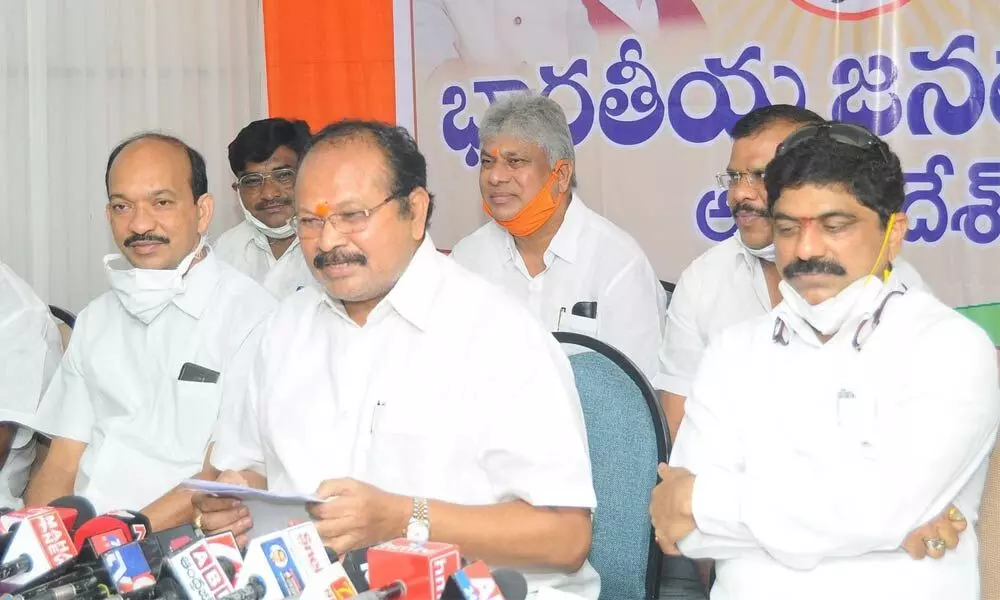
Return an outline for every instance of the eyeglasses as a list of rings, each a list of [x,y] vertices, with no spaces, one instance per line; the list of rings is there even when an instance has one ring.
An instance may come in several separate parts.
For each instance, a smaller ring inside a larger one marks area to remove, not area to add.
[[[332,213],[325,217],[310,215],[294,215],[289,223],[298,230],[299,239],[311,239],[319,237],[322,233],[326,223],[330,222],[337,231],[344,234],[358,233],[367,229],[371,216],[379,209],[398,197],[397,195],[392,195],[370,209],[337,213]]]
[[[715,175],[718,185],[724,189],[731,189],[737,187],[742,181],[749,185],[760,184],[764,184],[764,169],[756,169],[747,171],[729,171]]]
[[[781,156],[807,140],[823,135],[836,142],[854,147],[863,150],[877,149],[886,163],[891,162],[888,147],[866,128],[850,123],[828,122],[824,123],[804,126],[789,135],[779,146],[776,152],[776,156]]]
[[[257,172],[250,172],[243,175],[233,184],[233,189],[243,191],[256,191],[263,188],[266,179],[271,179],[280,186],[285,187],[290,187],[294,184],[296,176],[296,169],[288,168],[280,168],[267,173]]]

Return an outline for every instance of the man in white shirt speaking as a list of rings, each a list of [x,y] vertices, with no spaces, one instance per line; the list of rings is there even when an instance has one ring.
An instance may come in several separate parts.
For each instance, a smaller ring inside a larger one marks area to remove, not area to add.
[[[595,504],[585,430],[568,360],[556,342],[519,303],[435,250],[426,228],[433,201],[426,188],[426,163],[406,129],[375,122],[343,121],[330,125],[311,140],[301,165],[296,190],[298,236],[320,286],[310,286],[284,300],[266,324],[247,397],[226,405],[235,415],[225,423],[210,461],[228,479],[286,493],[313,493],[333,500],[310,508],[325,543],[339,553],[399,537],[456,543],[466,555],[527,571],[530,586],[552,586],[597,599],[600,579],[586,560],[591,540],[591,511]],[[254,517],[228,500],[196,496],[197,523],[204,531],[233,530],[243,541]]]
[[[727,201],[735,219],[736,231],[732,237],[716,245],[695,259],[681,274],[668,307],[662,345],[659,351],[659,370],[653,386],[660,391],[671,436],[675,436],[684,414],[684,402],[690,391],[692,381],[709,341],[723,329],[751,318],[766,314],[781,301],[780,276],[774,263],[775,249],[771,224],[767,214],[767,201],[763,173],[781,141],[803,125],[821,123],[824,119],[812,111],[791,105],[777,104],[755,109],[739,120],[732,129],[733,145],[726,170],[716,176],[718,186],[727,192]],[[897,256],[893,262],[894,272],[910,288],[924,288],[924,283],[913,267]]]
[[[783,300],[773,312],[725,330],[711,342],[695,379],[669,466],[659,468],[664,481],[654,490],[651,513],[661,547],[695,558],[716,558],[717,574],[712,600],[884,599],[888,598],[973,600],[979,597],[976,532],[969,526],[961,543],[938,561],[914,561],[903,548],[909,532],[945,511],[975,523],[1000,413],[996,352],[986,333],[924,291],[908,289],[890,268],[905,235],[904,178],[898,158],[884,142],[859,126],[835,122],[802,127],[783,142],[765,174]],[[954,541],[929,532],[922,538],[928,552],[937,555]]]
[[[74,492],[91,500],[99,512],[116,509],[141,509],[156,530],[191,521],[190,493],[173,489],[185,478],[198,475],[205,467],[224,387],[244,385],[253,357],[246,338],[276,301],[255,282],[219,260],[203,243],[214,210],[202,155],[174,137],[148,132],[125,141],[111,152],[106,173],[108,222],[121,253],[105,256],[104,265],[111,289],[90,303],[80,314],[68,348],[32,423],[36,430],[53,437],[48,455],[29,485],[24,502],[37,506]]]
[[[0,507],[19,507],[36,453],[34,430],[17,426],[33,416],[62,355],[61,337],[58,328],[50,315],[48,306],[37,296],[28,284],[19,277],[6,265],[0,262],[0,466]]]
[[[219,258],[253,279],[278,298],[291,294],[312,278],[305,263],[294,229],[289,222],[293,214],[293,190],[300,156],[311,135],[306,121],[291,121],[280,118],[269,118],[252,122],[241,130],[228,147],[228,156],[231,168],[237,179],[232,186],[238,197],[244,218],[239,224],[222,234],[213,246]]]
[[[481,166],[480,185],[482,207],[492,220],[454,246],[451,256],[462,265],[496,283],[524,302],[548,331],[572,331],[599,339],[624,352],[651,380],[655,376],[666,307],[666,295],[646,255],[630,235],[586,206],[576,191],[575,152],[564,112],[554,100],[533,93],[508,94],[488,108],[480,127]]]

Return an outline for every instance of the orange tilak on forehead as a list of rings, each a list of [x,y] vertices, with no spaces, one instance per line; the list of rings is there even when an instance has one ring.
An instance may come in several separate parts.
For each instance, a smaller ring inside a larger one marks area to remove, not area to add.
[[[322,218],[328,217],[330,213],[330,209],[328,204],[326,202],[322,202],[315,207],[314,211],[316,215]]]

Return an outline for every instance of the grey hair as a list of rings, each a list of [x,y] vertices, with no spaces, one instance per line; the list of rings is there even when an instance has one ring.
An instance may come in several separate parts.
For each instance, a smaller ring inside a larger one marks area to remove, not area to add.
[[[498,136],[507,134],[535,144],[544,150],[551,168],[560,160],[565,160],[574,166],[574,170],[570,183],[571,187],[575,188],[577,184],[575,170],[575,151],[565,113],[557,102],[547,97],[531,92],[517,92],[503,95],[487,109],[479,129],[480,148],[484,147],[488,141]]]

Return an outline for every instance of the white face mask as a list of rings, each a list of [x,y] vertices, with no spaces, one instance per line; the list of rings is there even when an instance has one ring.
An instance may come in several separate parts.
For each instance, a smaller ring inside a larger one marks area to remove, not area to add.
[[[853,317],[859,316],[872,307],[884,289],[884,284],[880,279],[872,275],[868,275],[855,281],[835,296],[817,304],[809,304],[790,284],[783,280],[779,282],[779,288],[785,305],[790,312],[799,317],[817,331],[826,336],[832,336]]]
[[[765,247],[758,249],[751,248],[743,242],[739,229],[737,229],[734,235],[738,243],[753,256],[769,262],[774,263],[776,259],[776,250],[773,242]]]
[[[127,311],[147,325],[153,321],[177,295],[183,292],[185,288],[183,278],[204,246],[206,240],[203,236],[193,251],[183,259],[176,269],[144,269],[134,268],[121,254],[109,254],[104,257],[105,270],[111,287]],[[115,262],[124,263],[123,268],[116,268]]]
[[[295,234],[295,231],[289,221],[280,227],[273,228],[268,226],[255,217],[246,209],[241,200],[240,205],[243,211],[246,220],[265,236],[271,239],[285,239]]]

